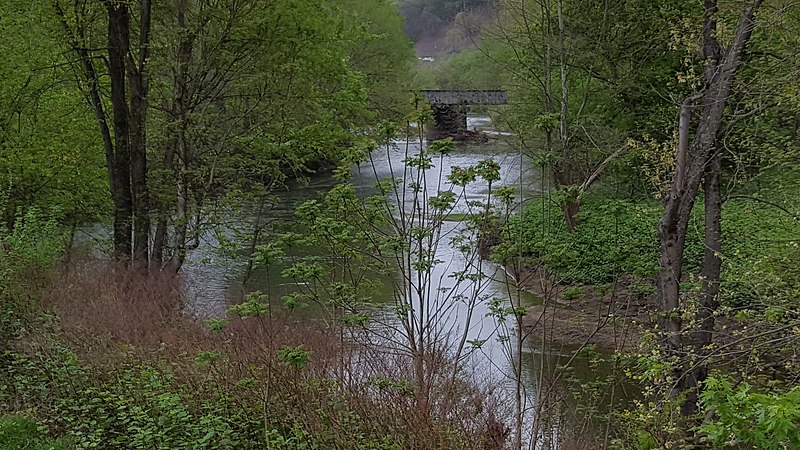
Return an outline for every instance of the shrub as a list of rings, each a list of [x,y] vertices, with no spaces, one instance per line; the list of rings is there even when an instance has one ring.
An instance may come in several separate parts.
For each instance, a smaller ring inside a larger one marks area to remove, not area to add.
[[[567,231],[560,208],[556,203],[544,198],[529,205],[521,215],[511,219],[503,237],[503,243],[496,248],[492,255],[503,260],[516,255],[534,258],[543,264],[557,281],[572,284],[595,284],[611,282],[617,276],[627,274],[642,276],[653,276],[657,269],[657,239],[655,228],[661,208],[653,202],[639,203],[590,197],[584,200],[579,217],[581,223],[573,234]]]
[[[30,207],[25,213],[17,216],[13,224],[0,224],[0,305],[0,345],[9,343],[23,327],[24,320],[38,301],[42,291],[47,283],[50,269],[54,266],[66,243],[66,234],[58,222],[55,215],[45,216],[42,211]],[[2,233],[10,228],[10,232]]]
[[[502,233],[502,243],[493,249],[493,258],[504,261],[514,258],[530,258],[543,265],[556,282],[578,285],[596,285],[610,282],[621,275],[652,278],[657,274],[659,258],[657,224],[663,210],[659,202],[650,199],[620,200],[594,193],[583,198],[577,229],[572,234],[567,231],[562,212],[556,201],[546,198],[531,202],[521,215],[512,218]],[[723,305],[735,308],[753,308],[765,310],[775,306],[793,311],[799,294],[796,287],[800,281],[796,268],[800,255],[800,221],[788,212],[797,211],[796,198],[800,198],[800,187],[787,191],[785,185],[779,191],[788,198],[778,203],[785,211],[757,200],[735,197],[725,203],[722,216],[723,238],[721,301]],[[687,280],[698,273],[703,259],[703,203],[699,200],[694,209],[687,235],[683,270]],[[638,283],[634,288],[636,295],[644,298],[654,293],[653,286]],[[777,198],[778,194],[768,184],[754,198]]]
[[[22,407],[34,407],[46,425],[66,433],[77,448],[121,448],[140,449],[159,448],[182,449],[206,449],[261,448],[263,441],[263,422],[256,411],[246,408],[247,403],[233,398],[224,390],[210,391],[207,385],[193,386],[176,379],[169,370],[133,361],[109,367],[105,370],[89,367],[79,362],[76,356],[63,346],[40,352],[43,356],[29,356],[18,353],[6,355],[12,359],[0,375],[0,379],[6,387],[3,393],[10,403]]]
[[[715,448],[720,448],[733,445],[751,445],[759,449],[773,449],[800,448],[800,387],[796,387],[784,393],[755,393],[750,385],[744,384],[734,387],[728,379],[711,377],[707,380],[701,396],[701,402],[704,409],[715,413],[716,420],[705,423],[701,428]]]
[[[583,296],[583,289],[579,286],[571,286],[564,289],[562,293],[562,299],[568,302],[576,300]]]

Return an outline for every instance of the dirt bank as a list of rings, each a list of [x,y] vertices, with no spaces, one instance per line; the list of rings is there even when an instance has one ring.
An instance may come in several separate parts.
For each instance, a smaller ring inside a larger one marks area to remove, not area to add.
[[[551,344],[575,347],[590,344],[604,351],[634,351],[638,348],[644,332],[652,329],[651,317],[657,310],[657,299],[655,287],[651,281],[632,277],[625,277],[607,285],[597,286],[565,286],[552,282],[542,269],[523,266],[511,272],[521,288],[542,299],[542,304],[530,307],[521,324],[534,336]]]

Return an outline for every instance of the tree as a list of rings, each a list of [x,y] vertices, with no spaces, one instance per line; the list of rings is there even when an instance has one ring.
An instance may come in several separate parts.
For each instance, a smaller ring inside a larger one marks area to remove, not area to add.
[[[73,77],[70,67],[57,63],[60,59],[58,24],[48,5],[36,2],[9,1],[0,5],[0,47],[5,59],[0,71],[0,216],[4,224],[12,225],[17,214],[23,214],[31,207],[53,213],[73,226],[101,218],[107,209],[107,199],[103,192],[108,189],[102,173],[103,164],[102,157],[98,152],[95,135],[90,131],[93,125],[91,112],[72,87]]]
[[[375,193],[364,197],[347,179],[351,174],[349,164],[337,171],[343,182],[320,198],[304,202],[295,213],[303,231],[298,233],[296,223],[276,241],[257,248],[255,254],[261,264],[291,263],[282,273],[283,277],[293,281],[296,291],[282,297],[289,312],[305,302],[314,302],[322,309],[333,327],[343,327],[342,345],[366,340],[363,361],[353,361],[362,376],[385,376],[381,371],[384,364],[389,364],[395,377],[411,380],[415,411],[425,417],[448,417],[456,408],[472,408],[455,400],[463,375],[462,366],[484,341],[474,335],[478,305],[484,304],[491,311],[505,309],[487,292],[488,278],[483,272],[477,230],[488,228],[497,214],[492,204],[499,200],[509,209],[512,187],[496,188],[500,178],[500,165],[490,159],[468,167],[453,166],[448,156],[455,148],[452,141],[435,141],[424,147],[423,130],[419,130],[418,142],[394,143],[395,129],[386,126],[377,137],[378,145],[366,138],[351,160],[378,178]],[[489,191],[486,200],[470,200],[469,187],[475,183],[487,183]],[[402,164],[393,167],[390,160],[388,173],[378,160],[404,155]],[[440,249],[452,248],[449,260],[439,259],[448,254]],[[388,303],[387,316],[376,306]],[[426,111],[413,117],[423,124]],[[468,218],[454,221],[449,216],[463,215]]]
[[[94,5],[74,3],[75,21],[72,25],[59,1],[53,4],[59,18],[70,49],[78,59],[81,69],[79,85],[93,109],[105,148],[106,162],[114,209],[114,257],[119,262],[132,261],[138,267],[145,270],[148,266],[149,236],[149,203],[147,189],[146,126],[148,100],[148,77],[146,66],[149,61],[149,52],[151,25],[151,0],[139,1],[139,21],[138,42],[134,50],[131,46],[131,20],[128,2],[102,1],[106,14],[107,27],[105,53],[107,58],[110,83],[111,121],[107,113],[101,94],[100,78],[91,44],[87,38],[92,24],[82,22]]]
[[[695,342],[696,350],[701,351],[710,341],[719,290],[721,243],[721,199],[720,190],[721,162],[720,133],[734,80],[745,56],[745,50],[755,28],[755,15],[763,1],[759,0],[745,3],[731,41],[724,49],[719,41],[718,6],[716,0],[705,0],[702,54],[704,62],[702,88],[684,100],[680,110],[679,138],[673,183],[666,199],[664,213],[658,225],[661,269],[658,278],[662,314],[659,324],[664,333],[664,352],[671,359],[679,358],[683,349],[685,332],[681,326],[681,292],[680,287],[687,230],[691,215],[701,184],[704,183],[705,209],[705,251],[702,268],[703,281],[698,318],[700,332]],[[688,389],[688,393],[682,409],[683,415],[690,415],[696,410],[697,390],[708,374],[702,362],[687,372],[685,366],[675,363],[675,385],[670,395],[675,398]],[[693,138],[690,143],[692,112],[699,101],[702,110]]]
[[[261,199],[289,178],[300,178],[338,159],[358,129],[377,122],[377,111],[397,110],[402,78],[411,56],[408,41],[400,38],[398,21],[382,24],[369,16],[382,10],[366,9],[362,3],[343,1],[335,5],[322,1],[281,0],[277,2],[258,0],[212,2],[205,0],[176,0],[153,5],[149,2],[86,1],[64,6],[54,3],[65,39],[79,69],[79,86],[94,111],[105,152],[114,208],[115,257],[122,261],[131,257],[137,266],[178,272],[189,250],[197,246],[203,233],[221,223],[215,215],[228,206],[221,199],[244,201]],[[150,256],[151,217],[155,225]],[[102,28],[105,42],[97,38]]]
[[[652,112],[662,106],[665,97],[653,94],[651,85],[663,83],[666,74],[681,63],[669,50],[669,22],[680,16],[685,8],[684,3],[631,1],[593,2],[557,0],[507,0],[498,3],[498,25],[484,33],[484,40],[494,44],[485,46],[500,67],[513,75],[508,87],[515,101],[509,106],[508,122],[526,147],[536,154],[552,181],[559,189],[566,224],[572,232],[577,226],[581,197],[611,162],[627,150],[628,139],[636,139],[648,131],[644,126]]]
[[[411,112],[411,106],[409,100],[409,85],[413,75],[412,66],[414,59],[413,44],[403,33],[403,23],[398,11],[389,0],[366,1],[358,0],[337,0],[337,12],[350,34],[343,46],[350,68],[358,72],[363,78],[364,87],[367,92],[367,105],[371,115],[362,119],[363,125],[370,125],[382,120],[396,120]]]
[[[327,3],[286,0],[268,6],[263,0],[251,0],[243,2],[178,1],[164,4],[159,10],[159,47],[164,50],[153,58],[153,65],[158,67],[159,98],[154,100],[159,145],[164,147],[163,159],[154,175],[153,187],[159,205],[154,247],[154,264],[173,272],[180,269],[189,251],[199,245],[202,235],[213,228],[234,226],[233,222],[219,218],[223,213],[230,216],[236,205],[259,204],[288,179],[304,177],[338,157],[364,119],[367,97],[361,76],[348,63],[346,53],[356,31],[348,27]],[[252,233],[267,225],[260,216]]]

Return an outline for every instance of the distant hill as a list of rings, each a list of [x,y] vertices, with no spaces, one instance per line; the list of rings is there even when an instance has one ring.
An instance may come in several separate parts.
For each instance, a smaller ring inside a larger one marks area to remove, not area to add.
[[[483,25],[489,21],[492,16],[492,0],[397,0],[396,3],[401,15],[404,19],[404,31],[416,44],[418,56],[431,56],[455,53],[463,49],[474,47],[480,38],[480,31]]]

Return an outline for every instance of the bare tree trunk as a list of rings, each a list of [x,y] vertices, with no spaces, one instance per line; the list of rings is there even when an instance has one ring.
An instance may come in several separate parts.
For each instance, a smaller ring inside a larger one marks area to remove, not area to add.
[[[146,119],[148,86],[145,71],[148,55],[151,4],[149,0],[141,0],[139,21],[140,27],[138,57],[136,61],[130,49],[130,15],[127,3],[105,0],[104,4],[107,14],[108,67],[110,83],[110,96],[113,119],[113,140],[100,92],[98,78],[86,40],[86,31],[80,22],[73,31],[59,2],[55,2],[53,6],[72,49],[77,55],[81,63],[84,81],[87,85],[85,93],[86,100],[93,108],[103,142],[111,194],[114,205],[114,222],[113,227],[114,257],[117,262],[129,262],[132,256],[135,265],[146,269],[148,261],[149,217],[147,186],[146,139]],[[130,106],[127,97],[128,88],[130,93]]]
[[[177,194],[176,209],[177,223],[175,229],[175,248],[168,265],[168,270],[173,273],[177,273],[184,263],[187,252],[187,243],[188,229],[190,220],[189,199],[189,189],[186,177],[189,168],[190,158],[185,129],[185,124],[182,119],[179,123],[176,140],[177,146],[176,151],[180,164],[179,170],[177,174]]]
[[[559,134],[562,152],[563,176],[565,184],[571,183],[569,144],[568,139],[568,122],[569,90],[567,72],[567,61],[565,39],[565,25],[563,7],[563,0],[557,0],[557,10],[559,31],[559,60],[561,91],[561,100],[559,128]]]
[[[177,128],[166,149],[163,161],[163,169],[168,173],[179,178],[180,173],[175,173],[175,157],[178,152],[179,140],[184,139],[190,96],[188,85],[189,64],[192,58],[193,50],[194,34],[188,32],[187,17],[189,6],[189,0],[178,0],[176,15],[176,25],[180,31],[180,40],[178,44],[176,55],[176,62],[177,66],[173,82],[173,97],[170,112],[173,126]],[[168,217],[172,208],[167,204],[160,204],[159,209],[159,219],[156,229],[153,242],[153,252],[154,266],[162,268],[166,243],[168,224]],[[171,258],[170,270],[176,272],[182,264],[182,260],[178,261]],[[181,191],[181,183],[177,188]],[[185,240],[186,232],[184,231],[183,235]],[[181,221],[183,216],[179,215]],[[183,158],[183,154],[178,156]]]
[[[115,143],[115,151],[111,189],[115,207],[113,228],[114,256],[117,261],[126,262],[130,260],[132,249],[132,218],[133,208],[131,190],[128,106],[126,94],[126,57],[129,47],[129,15],[126,3],[108,2],[106,6],[108,15],[108,62],[111,85],[111,97]]]
[[[664,345],[669,356],[674,356],[682,348],[680,331],[681,327],[680,314],[679,289],[685,238],[685,226],[681,227],[680,213],[681,201],[685,186],[687,157],[689,150],[689,131],[693,99],[687,99],[681,107],[679,122],[679,138],[673,187],[667,199],[664,215],[659,223],[658,228],[661,244],[661,255],[660,262],[662,267],[659,277],[660,296],[662,313],[659,318],[659,325],[664,334]]]
[[[544,49],[544,77],[544,84],[543,89],[545,104],[545,113],[549,115],[553,113],[553,104],[552,81],[551,75],[552,69],[552,48],[550,43],[551,35],[550,5],[549,0],[545,0],[542,5],[543,11],[541,28],[545,30],[542,34],[543,45]],[[553,150],[553,133],[551,128],[547,127],[545,131],[545,153],[550,154]]]
[[[133,263],[136,268],[144,271],[148,270],[149,260],[150,211],[147,184],[146,121],[147,117],[149,84],[146,68],[149,57],[149,41],[151,18],[151,0],[141,0],[140,7],[140,23],[138,60],[129,51],[127,61],[130,95],[130,146],[131,168],[131,185],[133,205],[133,222],[134,234]]]
[[[722,242],[721,217],[722,201],[720,183],[722,169],[721,152],[719,147],[712,156],[706,169],[704,180],[704,208],[705,212],[704,239],[704,255],[702,269],[702,284],[700,298],[696,318],[698,329],[694,334],[694,357],[698,358],[708,354],[708,347],[712,342],[712,336],[715,320],[714,315],[718,307],[718,297],[720,289],[721,261]],[[686,376],[686,388],[690,389],[682,406],[682,413],[686,416],[691,416],[697,412],[700,388],[708,375],[707,364],[690,361],[692,368]]]
[[[178,158],[179,166],[176,174],[177,184],[177,198],[176,209],[177,223],[175,233],[175,249],[168,265],[168,270],[173,273],[177,273],[184,263],[187,252],[187,242],[188,230],[191,214],[189,207],[189,184],[186,177],[191,165],[191,151],[186,131],[188,119],[190,98],[188,74],[188,66],[192,56],[194,35],[190,33],[183,33],[178,50],[178,70],[174,82],[175,96],[176,100],[171,113],[173,122],[176,126],[176,146],[174,154]],[[179,0],[178,22],[180,26],[186,29],[186,17],[189,8],[190,0]]]
[[[151,267],[154,269],[159,269],[163,268],[164,254],[167,235],[167,229],[168,221],[167,217],[168,211],[165,207],[159,205],[158,218],[153,238],[153,243],[151,255]]]
[[[565,26],[563,6],[563,0],[557,0],[557,9],[559,32],[559,59],[561,90],[561,100],[559,133],[561,148],[561,161],[557,164],[559,168],[556,177],[560,187],[571,186],[574,182],[574,166],[570,146],[568,130],[569,87],[568,83]],[[577,227],[578,221],[577,216],[580,209],[579,198],[567,197],[562,207],[568,232],[574,232]]]
[[[563,206],[563,212],[567,228],[570,233],[574,232],[577,228],[578,224],[578,214],[580,210],[580,204],[579,199],[567,199]]]

